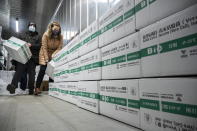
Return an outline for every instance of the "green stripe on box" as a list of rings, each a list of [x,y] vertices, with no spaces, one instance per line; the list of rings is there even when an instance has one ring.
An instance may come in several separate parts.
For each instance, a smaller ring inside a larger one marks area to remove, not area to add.
[[[88,37],[84,40],[82,45],[86,44],[87,43],[91,40],[91,36]]]
[[[10,40],[6,40],[11,44],[16,45],[16,46],[20,47],[23,46]]]
[[[189,35],[184,37],[173,40],[159,44],[160,45],[154,45],[147,48],[142,49],[140,55],[141,53],[141,57],[151,56],[153,55],[157,55],[159,53],[164,53],[172,51],[176,51],[177,50],[186,48],[196,46],[197,44],[197,33],[195,34]]]
[[[69,52],[70,53],[71,53],[76,50],[82,46],[82,42],[78,44],[72,48]]]
[[[99,99],[100,98],[98,93],[94,93],[86,92],[81,92],[79,93],[78,91],[78,96],[89,98],[95,99]]]
[[[142,57],[150,56],[158,54],[158,50],[157,47],[159,46],[156,45],[152,45],[154,46],[151,46],[147,48],[141,49],[140,56],[141,54],[141,58]]]
[[[70,91],[70,95],[72,95],[77,96],[77,92],[73,91]]]
[[[115,64],[119,63],[126,62],[126,55],[122,55],[122,56],[115,57],[111,59],[111,64]]]
[[[124,14],[124,20],[125,20],[133,16],[134,16],[135,12],[135,8],[133,8],[131,9],[125,13]]]
[[[101,31],[99,29],[98,31],[91,35],[91,39],[93,39],[97,37],[101,34]]]
[[[68,94],[68,90],[64,90],[64,94]]]
[[[63,90],[62,91],[61,93],[66,94],[77,96],[78,94],[78,92],[76,91]]]
[[[79,67],[77,68],[72,69],[71,68],[70,73],[80,72],[81,71],[81,67]]]
[[[100,62],[97,62],[80,67],[82,68],[85,70],[96,68],[101,67],[102,66],[102,62],[98,61]],[[85,67],[86,68],[84,68],[84,67]]]
[[[107,66],[115,64],[122,63],[128,61],[136,60],[141,58],[140,55],[140,51],[136,51],[138,52],[128,53],[128,54],[116,57],[113,57],[113,58],[102,61],[102,66]]]
[[[25,47],[21,45],[10,40],[6,40],[11,44],[16,45],[16,46],[21,47],[22,50],[26,58],[28,59],[28,55],[24,48]]]
[[[109,103],[114,104],[125,106],[127,106],[127,99],[123,98],[109,96],[105,96],[101,95],[100,98],[101,101]]]
[[[109,24],[101,29],[101,34],[109,30],[122,22],[123,22],[123,15],[120,16],[113,21]]]
[[[140,107],[141,107],[145,108],[159,111],[160,109],[160,105],[158,100],[152,100],[144,99],[140,99]]]
[[[60,76],[65,74],[69,73],[69,70],[65,70],[63,71],[62,71],[58,73],[54,74],[54,77]]]
[[[151,4],[155,2],[157,0],[149,0],[149,4]]]
[[[133,108],[140,109],[140,102],[141,101],[137,100],[128,99],[128,107]]]
[[[140,51],[136,51],[138,52],[135,52],[127,54],[127,61],[132,61],[133,60],[140,59]]]
[[[147,7],[147,0],[144,0],[142,1],[135,6],[135,13],[139,12],[140,11],[146,7]]]
[[[107,59],[107,60],[102,61],[102,66],[106,66],[111,65],[111,59]]]
[[[59,58],[54,59],[54,62],[57,62],[58,61],[68,54],[70,53],[67,51],[65,51],[65,52],[58,57]]]
[[[163,43],[160,44],[161,48],[162,49],[160,53],[163,53],[172,51],[181,49],[189,47],[196,46],[197,44],[197,33],[195,34],[190,35],[174,40]]]
[[[29,59],[28,56],[27,51],[26,53],[25,49],[23,45],[21,48],[26,58]]]
[[[121,23],[122,21],[123,23],[123,15],[122,15],[116,19],[112,22],[112,28]]]
[[[64,94],[64,90],[61,90],[61,93]]]
[[[175,114],[177,114],[190,117],[197,118],[197,105],[185,104],[171,102],[167,102],[163,101],[161,102],[162,106],[162,111],[165,112]]]
[[[100,95],[100,101],[106,102],[105,101],[105,96],[104,95]]]

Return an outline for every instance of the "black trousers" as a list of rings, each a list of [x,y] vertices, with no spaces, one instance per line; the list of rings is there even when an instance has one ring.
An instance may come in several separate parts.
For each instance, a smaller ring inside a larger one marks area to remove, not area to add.
[[[21,78],[19,82],[20,82],[20,89],[25,90],[27,89],[27,68],[24,72],[24,74],[23,72]],[[17,65],[16,63],[16,68],[15,71],[17,70]],[[16,88],[18,88],[17,85]],[[15,62],[17,63],[19,62]]]
[[[30,91],[33,90],[34,90],[35,76],[35,70],[36,66],[35,62],[31,59],[25,64],[24,64],[17,62],[17,66],[16,71],[12,80],[11,84],[15,86],[16,87],[18,86],[18,82],[20,81],[22,77],[25,73],[27,70],[28,76],[29,74],[28,87]]]
[[[36,82],[36,88],[40,88],[42,82],[44,77],[47,66],[48,65],[40,65],[40,70],[38,74],[38,76]],[[49,77],[49,82],[53,82],[54,81],[50,78]]]
[[[25,90],[27,89],[27,71],[25,71],[22,75],[20,82],[20,89]]]

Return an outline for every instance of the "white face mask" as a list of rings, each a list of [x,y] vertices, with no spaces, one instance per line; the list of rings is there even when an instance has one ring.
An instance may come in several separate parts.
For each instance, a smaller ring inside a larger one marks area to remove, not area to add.
[[[34,32],[35,32],[35,27],[33,26],[29,26],[29,31]]]

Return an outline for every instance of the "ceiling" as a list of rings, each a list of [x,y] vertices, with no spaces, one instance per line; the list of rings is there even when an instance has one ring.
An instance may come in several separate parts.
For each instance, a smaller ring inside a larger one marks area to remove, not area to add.
[[[16,18],[19,18],[19,32],[24,32],[27,28],[27,24],[31,21],[36,23],[37,25],[37,31],[41,34],[45,31],[50,20],[54,13],[57,6],[59,2],[59,0],[0,0],[0,26],[3,26],[3,32],[2,36],[4,39],[8,39],[10,36],[15,35],[15,22]]]

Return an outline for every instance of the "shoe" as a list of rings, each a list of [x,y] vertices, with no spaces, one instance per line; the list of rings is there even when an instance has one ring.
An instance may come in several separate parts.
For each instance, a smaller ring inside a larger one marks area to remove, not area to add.
[[[16,89],[14,85],[10,84],[8,84],[7,89],[10,93],[11,94],[15,94],[15,89]]]
[[[41,92],[39,88],[35,88],[35,93],[33,94],[37,95],[42,93]]]
[[[29,90],[29,95],[33,95],[34,93],[34,91],[33,90]]]
[[[18,95],[23,95],[23,90],[19,88],[16,88],[15,92],[17,96]]]
[[[26,95],[30,92],[29,91],[25,90],[22,90],[22,95]]]

